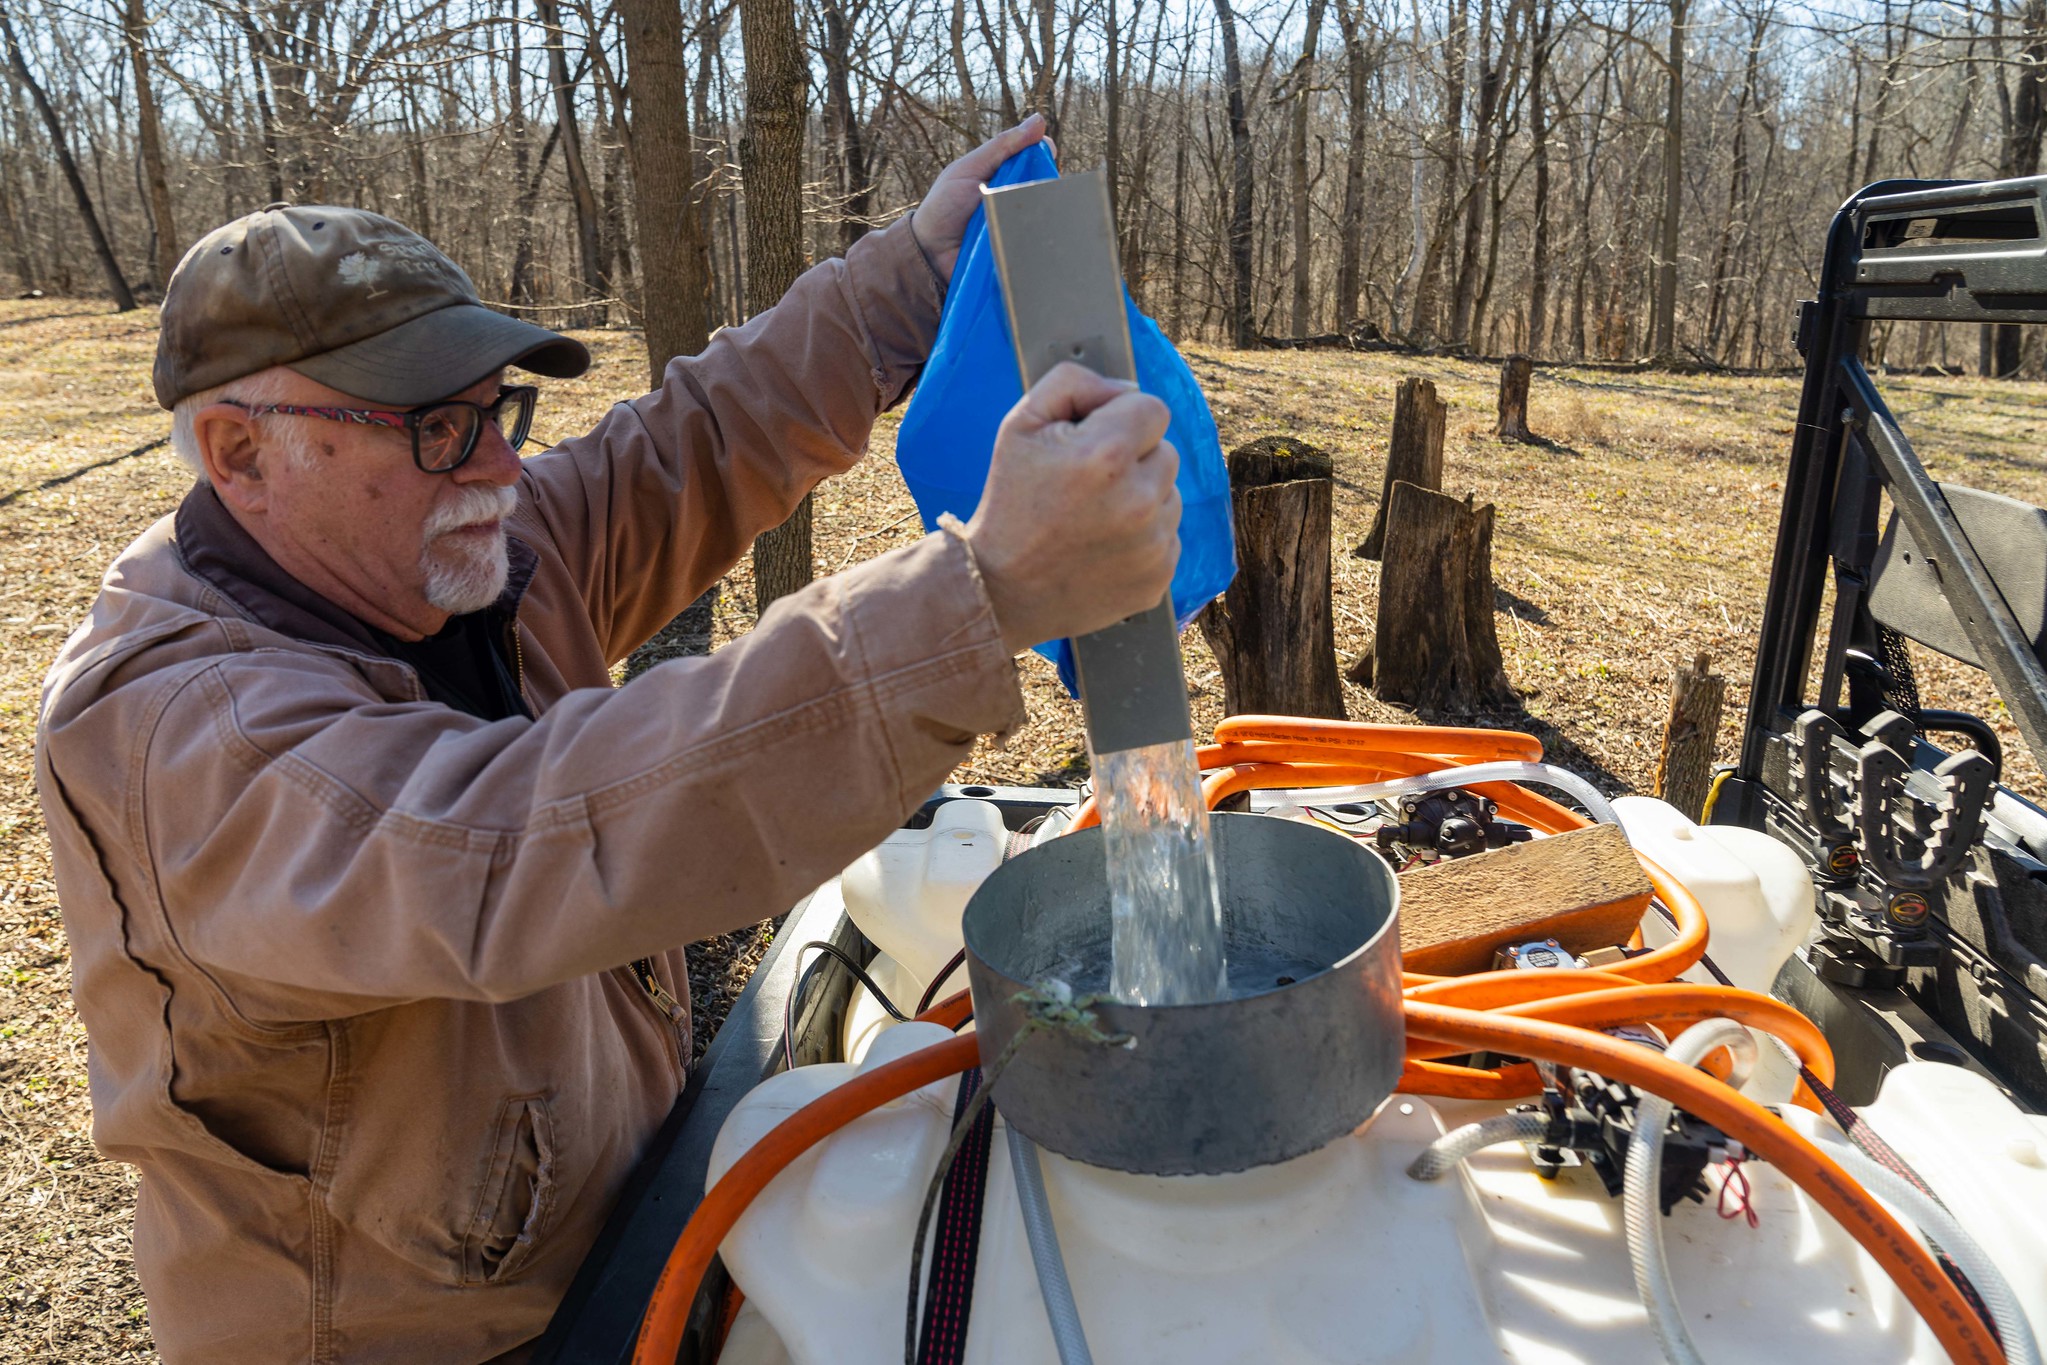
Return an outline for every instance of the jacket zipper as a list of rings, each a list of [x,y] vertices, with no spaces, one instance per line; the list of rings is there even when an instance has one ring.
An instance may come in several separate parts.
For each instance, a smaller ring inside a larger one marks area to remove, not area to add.
[[[534,709],[524,689],[524,673],[523,646],[518,633],[516,616],[508,626],[513,652],[515,690],[530,714]]]
[[[630,962],[627,969],[652,1005],[674,1031],[673,1036],[679,1073],[686,1077],[689,1061],[683,1051],[685,1032],[688,1021],[688,1009],[661,985],[656,975],[652,958],[641,958]]]

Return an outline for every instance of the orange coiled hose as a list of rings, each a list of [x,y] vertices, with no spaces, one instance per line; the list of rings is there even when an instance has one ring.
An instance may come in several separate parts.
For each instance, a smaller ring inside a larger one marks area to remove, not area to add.
[[[1786,1043],[1825,1085],[1833,1082],[1833,1057],[1822,1033],[1811,1020],[1780,1000],[1731,987],[1681,984],[1646,986],[1630,983],[1622,987],[1494,1006],[1488,1011],[1491,1017],[1526,1018],[1592,1030],[1632,1024],[1654,1024],[1671,1036],[1703,1018],[1724,1017],[1774,1035]],[[1406,1055],[1412,1060],[1435,1060],[1469,1050],[1409,1036]],[[1455,996],[1424,997],[1417,991],[1406,996],[1409,1003],[1449,1004]]]
[[[748,1205],[779,1173],[819,1141],[884,1103],[979,1064],[978,1041],[966,1034],[920,1050],[856,1076],[791,1114],[748,1149],[706,1194],[666,1260],[642,1321],[633,1356],[634,1365],[674,1365],[690,1309],[717,1249]]]
[[[1729,1087],[1638,1045],[1564,1024],[1409,1000],[1405,1008],[1409,1036],[1470,1050],[1491,1050],[1589,1069],[1664,1097],[1738,1140],[1777,1167],[1832,1216],[1875,1258],[1926,1322],[1953,1361],[1993,1365],[2006,1357],[1986,1326],[1924,1248],[1897,1220],[1829,1157],[1767,1110]]]
[[[1313,745],[1324,750],[1343,750],[1361,754],[1433,755],[1459,764],[1500,760],[1539,761],[1543,755],[1540,741],[1524,733],[1499,729],[1395,725],[1283,716],[1237,715],[1219,721],[1215,731],[1217,743],[1270,742]]]

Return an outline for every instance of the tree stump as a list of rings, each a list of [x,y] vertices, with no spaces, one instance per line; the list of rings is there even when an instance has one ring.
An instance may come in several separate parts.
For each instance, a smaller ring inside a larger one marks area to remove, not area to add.
[[[1431,380],[1412,377],[1403,380],[1398,388],[1382,492],[1369,534],[1353,553],[1360,558],[1377,559],[1381,556],[1389,504],[1395,483],[1404,481],[1426,489],[1441,489],[1443,473],[1443,446],[1447,407],[1438,398]]]
[[[1207,606],[1197,619],[1220,668],[1226,714],[1270,714],[1346,718],[1334,646],[1331,570],[1332,461],[1326,452],[1288,437],[1265,437],[1237,448],[1228,457],[1239,571],[1224,596]]]
[[[1709,673],[1710,655],[1701,651],[1691,666],[1681,665],[1673,672],[1671,702],[1655,777],[1658,796],[1694,821],[1699,821],[1710,786],[1715,746],[1725,695],[1725,678]]]
[[[1538,440],[1527,425],[1527,410],[1534,363],[1529,356],[1509,355],[1503,363],[1499,385],[1497,411],[1498,417],[1496,432],[1500,438],[1526,442]]]
[[[1373,687],[1379,699],[1424,713],[1460,715],[1513,704],[1517,697],[1507,678],[1493,621],[1494,595],[1490,558],[1495,509],[1402,482],[1392,489],[1375,634],[1370,652],[1353,667],[1351,680]]]

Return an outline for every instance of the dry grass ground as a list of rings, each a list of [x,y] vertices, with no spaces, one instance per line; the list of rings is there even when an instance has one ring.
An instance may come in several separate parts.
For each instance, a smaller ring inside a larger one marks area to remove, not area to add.
[[[1553,755],[1616,791],[1650,785],[1670,669],[1677,660],[1708,650],[1733,684],[1720,752],[1730,756],[1745,694],[1796,401],[1795,380],[1543,371],[1536,380],[1531,423],[1553,446],[1503,445],[1491,437],[1492,370],[1445,360],[1329,353],[1253,354],[1196,349],[1192,355],[1228,445],[1263,434],[1290,433],[1336,453],[1338,647],[1347,661],[1370,634],[1377,568],[1341,553],[1364,536],[1377,494],[1395,383],[1406,373],[1429,376],[1450,405],[1447,485],[1497,504],[1501,642],[1526,708],[1501,720],[1540,733]],[[128,1262],[131,1173],[94,1155],[80,1030],[67,997],[68,960],[32,778],[31,749],[40,678],[57,646],[91,601],[102,568],[133,535],[174,507],[188,481],[166,449],[146,449],[168,429],[146,383],[156,333],[152,314],[109,315],[100,304],[0,302],[0,1360],[124,1361],[153,1359],[143,1302]],[[2047,387],[1916,378],[1893,383],[1894,403],[1938,473],[2035,501],[2047,496]],[[882,423],[872,460],[819,494],[817,562],[827,572],[909,541],[920,531],[888,457],[896,422]],[[1077,712],[1042,665],[1026,667],[1032,722],[1005,750],[978,753],[960,779],[1058,784],[1085,772]],[[642,376],[637,337],[607,332],[588,337],[600,363],[583,381],[548,385],[538,431],[554,437],[582,429]],[[1922,658],[1929,703],[1985,710],[1988,694],[1970,673]],[[1221,716],[1220,684],[1203,645],[1190,640],[1186,663],[1201,726]],[[744,565],[728,579],[717,619],[721,639],[751,625],[750,584]],[[2005,724],[2014,782],[2038,796],[2041,776]],[[705,983],[737,984],[750,962],[709,962]],[[1353,718],[1405,718],[1353,688]]]

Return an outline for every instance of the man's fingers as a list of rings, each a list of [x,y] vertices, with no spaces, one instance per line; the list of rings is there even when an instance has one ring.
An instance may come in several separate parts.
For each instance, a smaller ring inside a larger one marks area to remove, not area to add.
[[[1110,379],[1082,365],[1069,361],[1055,366],[1027,391],[1020,405],[1034,426],[1081,419],[1123,394],[1135,394],[1136,386],[1125,381]]]
[[[1093,446],[1110,447],[1130,452],[1133,463],[1145,462],[1153,458],[1170,424],[1170,412],[1162,401],[1139,391],[1131,390],[1117,395],[1090,412],[1077,427],[1076,433]]]
[[[1044,138],[1046,122],[1042,114],[1033,113],[1016,126],[1002,131],[954,163],[955,169],[969,176],[977,183],[982,183],[992,176],[1009,157]]]

